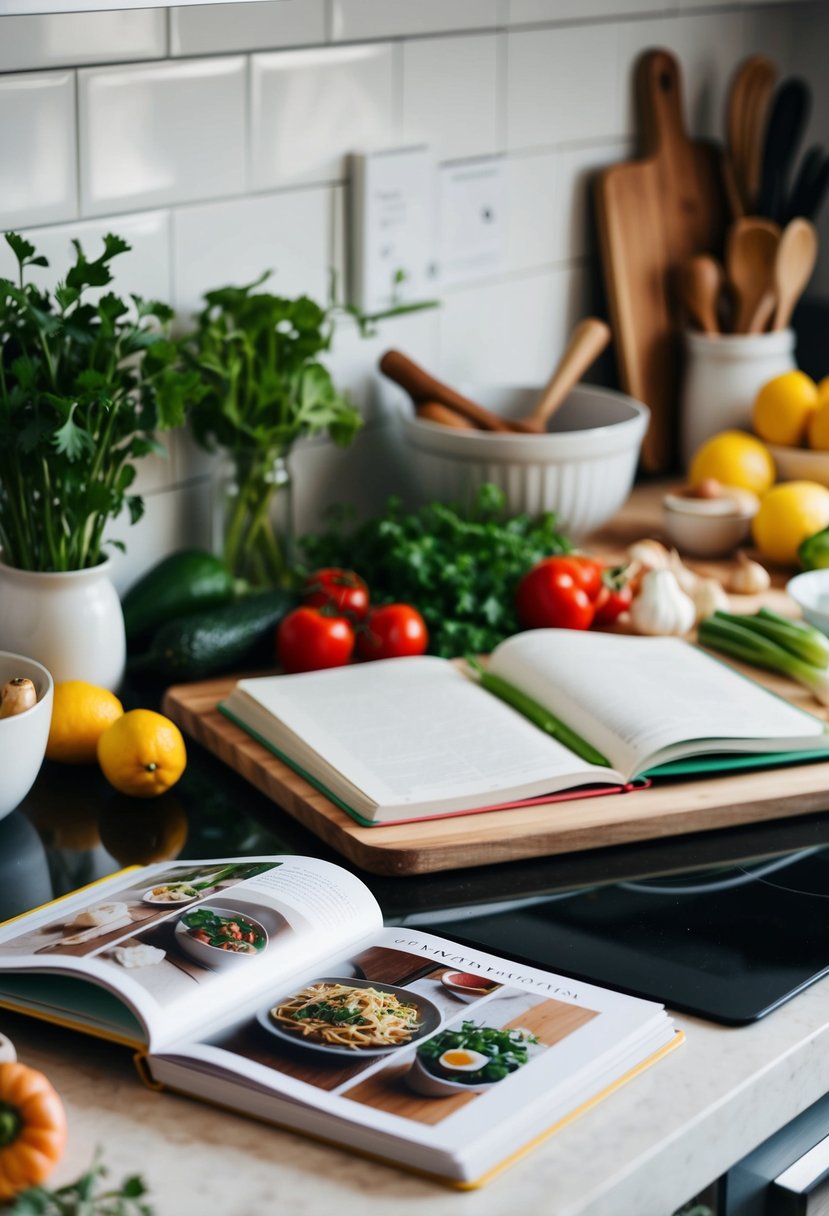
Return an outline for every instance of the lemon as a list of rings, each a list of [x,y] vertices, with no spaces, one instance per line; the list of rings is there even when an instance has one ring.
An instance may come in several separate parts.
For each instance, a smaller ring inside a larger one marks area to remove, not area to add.
[[[73,764],[91,764],[95,762],[98,739],[112,723],[123,715],[123,706],[116,696],[106,689],[78,679],[55,683],[52,716],[46,751],[46,759]]]
[[[824,451],[829,450],[829,390],[823,395],[819,397],[819,402],[809,421],[807,438],[809,447],[814,450]]]
[[[801,371],[793,370],[774,377],[761,388],[754,402],[752,419],[755,432],[766,442],[786,446],[801,446],[805,441],[809,421],[818,403],[818,387],[810,377]]]
[[[114,722],[99,738],[97,750],[98,761],[106,779],[117,791],[131,796],[148,798],[160,795],[178,781],[186,767],[186,751],[183,738],[177,726],[163,715],[151,710],[136,709],[128,712]]]
[[[818,397],[821,400],[829,398],[829,375],[822,378],[817,384]]]
[[[772,561],[791,566],[798,565],[797,550],[802,541],[829,525],[829,489],[816,483],[807,481],[790,481],[773,486],[762,498],[759,509],[752,522],[752,530],[755,543],[764,555]]]
[[[775,478],[774,462],[767,448],[758,438],[743,431],[727,430],[714,435],[704,442],[693,456],[689,471],[689,481],[692,487],[710,479],[729,486],[740,487],[761,496],[773,483]]]

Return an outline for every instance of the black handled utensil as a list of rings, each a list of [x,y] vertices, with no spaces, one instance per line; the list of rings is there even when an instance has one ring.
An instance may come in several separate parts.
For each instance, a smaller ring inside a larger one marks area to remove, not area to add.
[[[757,213],[780,222],[782,218],[789,170],[809,116],[811,97],[808,85],[801,78],[793,77],[784,81],[775,93],[766,127],[763,149],[761,182],[757,205]]]
[[[806,214],[804,209],[811,195],[813,184],[821,172],[826,156],[825,150],[820,145],[813,145],[805,152],[798,169],[784,211],[784,222]]]
[[[819,170],[815,175],[807,192],[802,206],[801,215],[806,218],[814,220],[823,202],[829,188],[829,156],[825,157]]]

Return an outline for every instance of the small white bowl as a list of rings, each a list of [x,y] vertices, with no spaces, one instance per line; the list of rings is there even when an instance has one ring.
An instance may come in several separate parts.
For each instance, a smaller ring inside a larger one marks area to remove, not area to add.
[[[789,446],[767,445],[774,461],[778,480],[782,481],[797,480],[806,480],[829,487],[829,452]]]
[[[756,511],[750,510],[731,510],[724,512],[718,500],[710,500],[715,505],[707,509],[700,504],[709,500],[687,499],[674,495],[666,495],[663,501],[663,528],[669,540],[681,553],[698,557],[720,557],[731,553],[749,537],[752,519]]]
[[[511,433],[457,429],[416,417],[409,398],[399,399],[401,425],[413,467],[415,492],[423,501],[438,500],[467,504],[484,483],[492,483],[504,490],[508,512],[536,515],[552,510],[562,531],[575,538],[586,536],[609,520],[624,503],[630,493],[649,416],[647,407],[623,393],[581,384],[571,391],[543,434]],[[520,418],[528,413],[542,391],[535,387],[463,388],[467,396],[504,417]]]
[[[829,568],[808,571],[795,576],[786,583],[786,590],[798,606],[807,621],[825,634],[829,635]]]
[[[409,1071],[405,1075],[405,1082],[415,1092],[426,1096],[445,1097],[460,1094],[477,1094],[487,1092],[506,1078],[488,1082],[472,1083],[455,1082],[439,1076],[427,1069],[421,1061],[419,1056],[416,1056]]]
[[[33,681],[37,695],[37,703],[22,713],[0,720],[0,771],[2,778],[0,785],[0,820],[10,813],[22,802],[34,783],[44,759],[51,720],[53,699],[53,682],[51,674],[44,666],[32,659],[6,651],[0,651],[0,688],[15,677],[25,677]]]

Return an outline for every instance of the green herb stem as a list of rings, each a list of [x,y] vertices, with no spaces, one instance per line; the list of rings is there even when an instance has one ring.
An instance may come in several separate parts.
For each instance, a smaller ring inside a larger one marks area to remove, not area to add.
[[[544,707],[508,681],[489,672],[476,661],[468,659],[469,664],[477,671],[480,685],[516,710],[547,734],[551,736],[589,763],[608,768],[612,767],[611,762],[595,748]]]

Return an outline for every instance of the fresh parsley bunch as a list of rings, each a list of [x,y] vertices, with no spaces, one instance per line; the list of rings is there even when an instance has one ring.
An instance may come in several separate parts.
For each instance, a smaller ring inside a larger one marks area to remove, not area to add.
[[[108,291],[92,302],[86,292],[111,283],[111,259],[131,248],[121,237],[106,235],[102,255],[90,261],[75,240],[75,263],[51,294],[24,280],[28,267],[49,265],[29,241],[10,231],[4,235],[18,262],[18,282],[0,278],[0,544],[6,564],[34,571],[69,571],[96,565],[102,560],[105,524],[126,508],[133,523],[144,511],[141,498],[129,492],[135,477],[134,459],[163,450],[153,434],[183,423],[186,403],[196,386],[194,374],[180,370],[177,349],[167,333],[173,314],[168,305],[130,295],[129,302]]]
[[[445,657],[489,652],[496,644],[519,629],[514,603],[517,584],[522,575],[541,558],[571,551],[570,541],[558,530],[554,514],[508,516],[505,512],[505,495],[497,486],[484,484],[468,513],[448,504],[433,502],[414,511],[405,510],[400,500],[391,498],[384,514],[351,528],[345,508],[335,509],[331,530],[304,538],[301,545],[305,570],[337,565],[355,570],[368,582],[373,602],[407,602],[418,608],[427,623],[430,636],[429,652]]]

